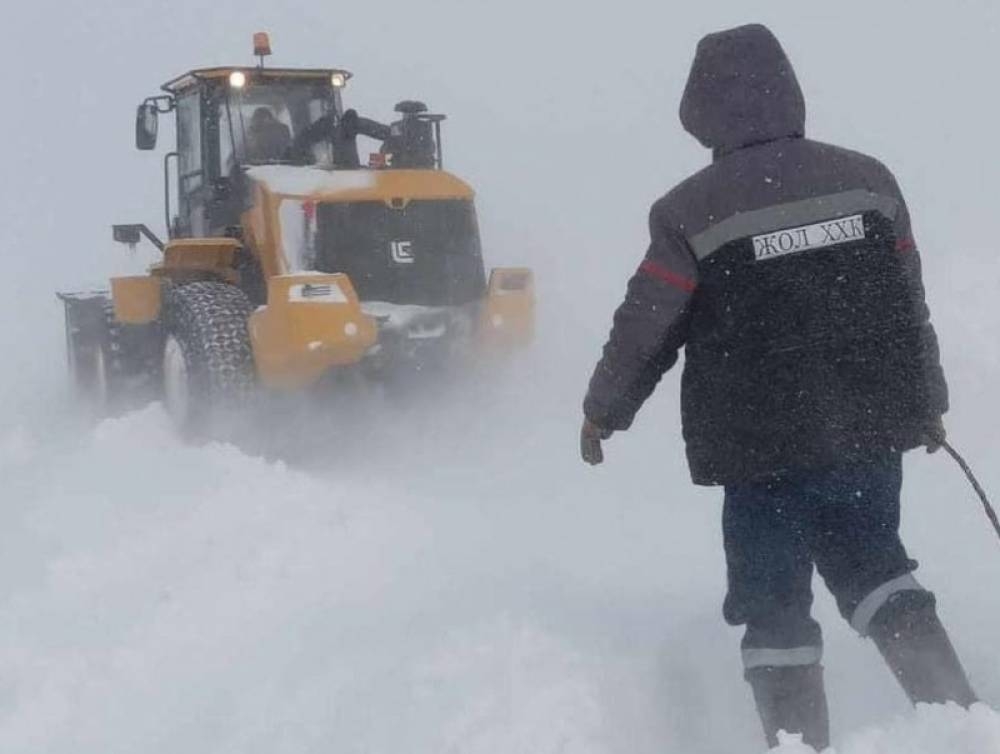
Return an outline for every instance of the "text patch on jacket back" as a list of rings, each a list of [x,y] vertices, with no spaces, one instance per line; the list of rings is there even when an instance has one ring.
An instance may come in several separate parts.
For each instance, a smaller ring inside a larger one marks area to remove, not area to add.
[[[753,244],[755,261],[765,261],[787,255],[867,239],[863,216],[858,214],[804,226],[782,229],[753,237]]]

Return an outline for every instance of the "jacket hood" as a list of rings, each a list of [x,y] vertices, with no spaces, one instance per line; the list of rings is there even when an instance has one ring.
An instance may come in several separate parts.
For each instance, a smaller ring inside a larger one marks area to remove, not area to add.
[[[746,146],[788,137],[804,136],[805,130],[805,105],[803,95],[790,61],[775,36],[764,25],[748,25],[708,35],[699,42],[680,108],[680,117],[684,128],[708,148],[724,153]]]

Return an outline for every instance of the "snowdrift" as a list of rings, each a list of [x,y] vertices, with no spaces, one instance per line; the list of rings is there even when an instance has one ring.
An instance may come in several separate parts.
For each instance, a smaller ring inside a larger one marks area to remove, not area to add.
[[[832,754],[985,754],[1000,751],[1000,715],[984,705],[977,705],[968,712],[954,705],[942,706],[923,706],[910,715],[898,718],[885,726],[871,728],[848,736],[840,748],[827,750]],[[777,754],[812,754],[813,749],[802,744],[797,737],[785,736],[782,745],[773,750]]]
[[[526,617],[506,615],[487,578],[478,583],[474,541],[443,548],[441,502],[369,477],[331,481],[251,457],[228,445],[195,447],[179,444],[159,406],[131,416],[106,422],[77,446],[54,452],[22,429],[11,432],[0,442],[0,469],[18,492],[18,537],[7,536],[5,584],[12,593],[0,616],[0,751],[39,752],[228,752],[397,751],[602,751],[599,691],[594,664]],[[474,617],[453,602],[482,604]],[[464,532],[472,540],[489,534],[473,525]]]
[[[375,460],[362,453],[323,471],[255,458],[230,445],[187,446],[177,440],[159,406],[103,424],[73,441],[56,443],[43,431],[15,428],[0,438],[0,470],[9,493],[0,578],[9,595],[0,610],[0,752],[319,752],[608,753],[761,751],[755,717],[738,669],[738,632],[723,626],[717,608],[724,584],[715,535],[716,507],[693,491],[667,507],[640,480],[625,488],[602,475],[575,476],[574,448],[542,454],[563,419],[540,410],[536,437],[517,433],[523,417],[507,395],[475,444],[433,430],[420,414],[399,419],[408,430],[424,429],[418,448],[398,430],[366,439],[382,449]],[[828,673],[840,754],[968,754],[999,751],[1000,718],[990,710],[923,709],[911,714],[869,649],[839,626],[826,599],[819,608],[828,630]],[[997,683],[995,657],[981,663],[972,652],[976,680]],[[896,716],[895,721],[846,736],[851,727]],[[618,459],[627,467],[645,467],[649,457]],[[966,626],[976,607],[966,603],[959,626]],[[470,427],[476,409],[452,417]]]

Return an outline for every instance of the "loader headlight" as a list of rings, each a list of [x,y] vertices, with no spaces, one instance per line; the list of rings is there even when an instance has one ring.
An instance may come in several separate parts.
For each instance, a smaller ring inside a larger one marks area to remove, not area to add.
[[[232,72],[229,77],[229,83],[232,88],[237,89],[242,89],[246,83],[246,76],[244,72],[236,70]]]
[[[342,72],[334,72],[331,76],[331,85],[335,88],[339,89],[345,87],[347,83],[347,75]]]

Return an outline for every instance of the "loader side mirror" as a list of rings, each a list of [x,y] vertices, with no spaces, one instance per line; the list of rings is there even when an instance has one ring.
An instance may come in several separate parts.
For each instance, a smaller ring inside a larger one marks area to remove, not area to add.
[[[141,240],[141,232],[138,225],[112,225],[113,234],[113,238],[115,242],[126,244],[132,247],[136,246]]]
[[[136,118],[136,147],[140,150],[148,151],[154,149],[157,143],[158,125],[158,112],[157,105],[152,102],[146,102],[138,107]]]
[[[140,241],[143,236],[147,238],[155,247],[161,251],[165,249],[165,244],[144,224],[117,224],[112,226],[113,234],[113,238],[115,242],[126,244],[134,248]]]

